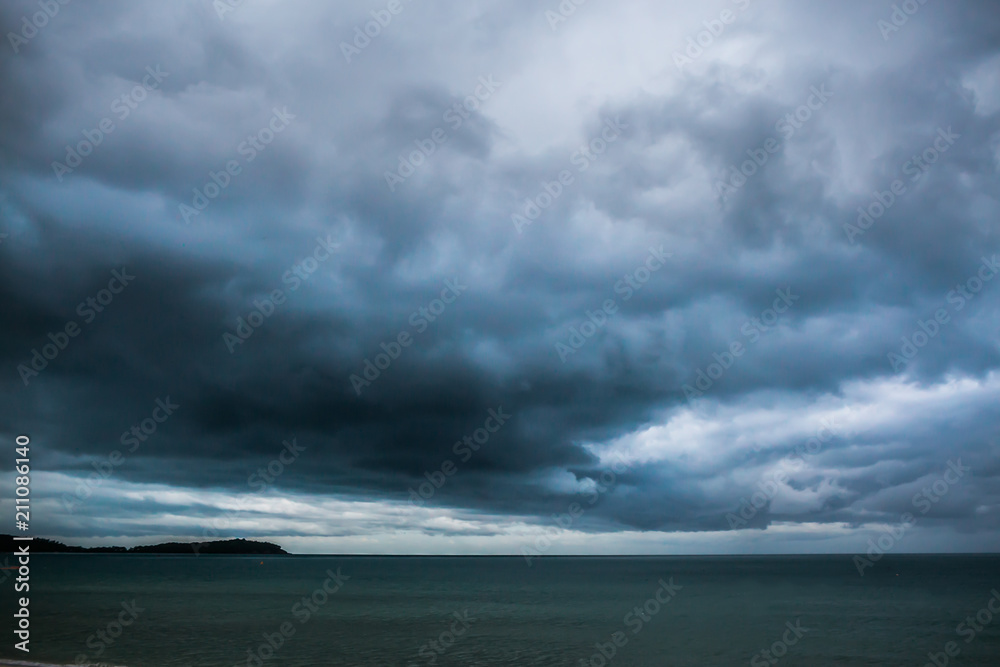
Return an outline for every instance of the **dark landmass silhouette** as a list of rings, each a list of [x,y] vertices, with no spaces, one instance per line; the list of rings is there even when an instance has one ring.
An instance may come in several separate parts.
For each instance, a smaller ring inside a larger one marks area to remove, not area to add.
[[[67,545],[57,541],[37,537],[30,541],[17,540],[11,535],[0,535],[0,553],[15,553],[19,546],[30,545],[30,553],[86,553],[147,554],[238,555],[242,554],[253,555],[289,555],[286,551],[276,544],[240,539],[185,543],[175,542],[126,548],[118,546],[98,547],[89,548]]]

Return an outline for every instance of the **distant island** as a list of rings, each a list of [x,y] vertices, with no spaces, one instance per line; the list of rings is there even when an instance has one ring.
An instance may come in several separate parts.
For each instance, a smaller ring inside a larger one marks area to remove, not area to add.
[[[129,548],[116,546],[90,548],[67,545],[60,542],[43,538],[35,538],[29,542],[14,540],[12,535],[0,535],[0,553],[13,553],[17,551],[17,547],[29,543],[31,553],[94,553],[164,554],[251,555],[289,555],[286,551],[276,544],[242,539],[221,540],[217,541],[184,543],[174,542],[153,545],[139,546]]]

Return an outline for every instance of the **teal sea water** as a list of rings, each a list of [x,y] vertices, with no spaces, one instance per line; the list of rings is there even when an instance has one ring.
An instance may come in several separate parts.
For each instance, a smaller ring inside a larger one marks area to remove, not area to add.
[[[1000,558],[989,556],[887,556],[860,576],[850,556],[796,557],[726,557],[548,558],[526,565],[524,558],[370,557],[198,557],[115,555],[35,555],[31,561],[31,654],[14,650],[12,579],[5,581],[4,637],[0,657],[50,664],[103,663],[129,666],[382,666],[605,665],[626,666],[779,665],[926,665],[932,653],[941,665],[1000,666],[1000,615],[989,610],[1000,608]]]

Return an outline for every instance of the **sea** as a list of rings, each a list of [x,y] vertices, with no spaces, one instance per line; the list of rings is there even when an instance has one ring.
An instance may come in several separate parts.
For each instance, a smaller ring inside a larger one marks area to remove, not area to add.
[[[6,590],[0,663],[121,665],[131,667],[192,666],[218,667],[393,666],[644,666],[769,665],[1000,666],[1000,557],[891,555],[865,563],[850,556],[637,557],[453,557],[202,556],[53,554],[30,557],[30,654],[16,649],[13,577],[0,584]]]

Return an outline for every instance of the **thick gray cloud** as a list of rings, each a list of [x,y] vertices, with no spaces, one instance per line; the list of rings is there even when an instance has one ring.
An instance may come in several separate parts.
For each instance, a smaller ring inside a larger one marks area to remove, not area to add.
[[[47,495],[35,524],[52,536],[91,542],[262,535],[302,550],[512,552],[533,541],[576,501],[584,507],[554,551],[607,552],[607,537],[626,551],[862,551],[869,535],[911,511],[919,517],[907,550],[996,549],[999,519],[1000,280],[991,280],[1000,250],[1000,16],[991,2],[927,3],[905,18],[883,2],[585,3],[562,21],[558,3],[408,3],[395,15],[378,4],[191,1],[69,4],[42,20],[37,2],[7,2],[0,12],[0,193],[3,433],[32,435],[37,490]],[[306,449],[265,486],[259,475],[292,437]],[[481,445],[489,416],[500,409],[512,416]],[[933,486],[960,458],[963,474],[944,485]],[[180,405],[158,424],[157,399]]]

